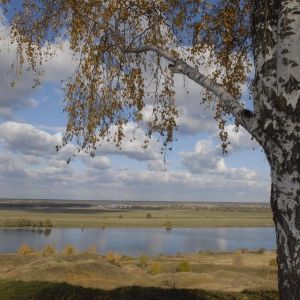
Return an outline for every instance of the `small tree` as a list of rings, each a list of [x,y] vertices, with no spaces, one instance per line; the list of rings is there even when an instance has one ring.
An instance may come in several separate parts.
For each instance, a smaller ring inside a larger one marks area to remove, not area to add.
[[[92,245],[90,245],[89,248],[88,253],[91,254],[95,254],[96,252],[96,247]]]
[[[165,224],[166,230],[168,230],[172,229],[172,225],[170,221],[167,221]]]
[[[149,272],[150,274],[155,275],[160,274],[161,272],[161,267],[160,262],[156,261],[151,265]]]
[[[118,253],[118,251],[115,251],[114,258],[114,264],[118,266],[120,265],[121,259]]]
[[[63,254],[74,254],[74,247],[71,245],[66,245],[62,251],[60,252]]]
[[[151,213],[147,213],[146,216],[146,218],[151,218],[151,216],[152,218]]]
[[[28,254],[33,253],[33,251],[27,243],[25,242],[18,250],[18,254],[20,255],[24,255]]]
[[[111,250],[109,251],[108,251],[105,258],[107,262],[112,263],[114,263],[114,256]]]
[[[51,220],[50,219],[46,219],[44,222],[44,226],[47,227],[52,227],[53,226]]]
[[[2,225],[4,227],[13,227],[13,221],[9,219],[8,219],[4,221]]]
[[[149,262],[149,258],[146,254],[142,254],[138,259],[139,263],[137,264],[143,268],[147,266]]]
[[[43,250],[43,254],[53,254],[55,253],[55,249],[53,245],[46,245]]]
[[[180,262],[179,266],[177,267],[176,272],[189,272],[191,270],[191,266],[189,262],[185,261],[181,261],[183,262]]]

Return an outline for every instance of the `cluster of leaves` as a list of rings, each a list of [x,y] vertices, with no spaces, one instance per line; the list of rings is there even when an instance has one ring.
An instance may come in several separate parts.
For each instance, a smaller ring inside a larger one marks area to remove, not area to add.
[[[4,227],[51,227],[53,226],[51,220],[49,219],[43,220],[45,221],[38,220],[34,220],[32,221],[24,219],[12,220],[8,219],[4,221],[2,225]]]
[[[65,84],[66,100],[65,112],[69,115],[66,134],[63,140],[63,146],[75,139],[79,150],[85,149],[93,156],[97,146],[105,142],[112,143],[121,148],[125,126],[132,121],[139,125],[143,122],[148,127],[143,146],[146,147],[152,135],[156,132],[163,137],[163,152],[175,139],[174,132],[177,128],[178,107],[175,102],[174,78],[168,67],[169,62],[162,59],[161,51],[167,54],[171,61],[181,56],[198,67],[199,61],[206,59],[211,70],[211,77],[218,80],[238,99],[241,94],[241,85],[245,83],[251,65],[248,57],[250,40],[250,0],[240,1],[219,0],[216,5],[210,5],[204,0],[172,0],[168,1],[158,0],[117,0],[103,1],[89,0],[85,1],[63,0],[24,0],[21,9],[14,18],[11,33],[12,43],[17,43],[17,73],[21,73],[22,67],[26,60],[29,65],[28,69],[35,72],[37,85],[43,72],[42,67],[44,60],[54,56],[63,43],[67,41],[77,63],[77,67],[73,74]],[[220,101],[207,93],[206,101],[216,110],[215,119],[219,121],[221,131],[220,136],[225,146],[227,138],[224,128],[228,112]],[[151,114],[145,112],[149,102],[153,105]],[[3,6],[7,8],[8,0],[1,0]]]
[[[222,84],[231,95],[238,100],[242,95],[242,86],[246,84],[250,87],[252,86],[251,78],[250,76],[252,65],[249,55],[251,51],[251,20],[252,6],[250,0],[241,1],[237,0],[228,1],[222,0],[211,6],[204,5],[203,9],[202,16],[198,22],[194,25],[193,46],[191,51],[195,56],[200,55],[201,59],[207,61],[207,67],[213,70],[209,77]],[[229,112],[224,105],[221,100],[210,92],[206,90],[204,94],[203,102],[206,102],[208,107],[212,107],[215,111],[215,120],[219,122],[219,135],[222,142],[222,147],[225,152],[229,143],[228,138],[228,134],[225,130]]]

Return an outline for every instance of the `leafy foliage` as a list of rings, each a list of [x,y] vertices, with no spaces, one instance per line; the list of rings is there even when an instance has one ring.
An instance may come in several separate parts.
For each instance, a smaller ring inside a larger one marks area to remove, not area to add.
[[[189,272],[191,270],[191,266],[189,262],[185,261],[181,261],[179,265],[176,270],[176,272]]]
[[[112,251],[108,251],[105,257],[106,261],[117,266],[119,266],[121,262],[121,259],[118,253],[118,251],[115,251],[115,254],[112,253]]]
[[[90,245],[89,248],[88,253],[91,254],[95,254],[96,252],[96,247],[92,245]]]
[[[63,254],[73,255],[74,253],[74,247],[71,245],[66,245],[61,252]]]
[[[45,254],[55,254],[55,249],[53,245],[46,245],[43,249],[42,253]]]
[[[236,99],[240,97],[243,84],[247,83],[247,78],[251,65],[248,56],[251,39],[250,23],[251,25],[250,0],[240,1],[219,0],[214,6],[202,0],[171,1],[153,0],[142,0],[128,1],[122,0],[100,1],[92,0],[84,1],[62,0],[25,0],[20,11],[14,17],[10,35],[13,43],[17,44],[16,74],[21,74],[25,61],[29,64],[28,69],[36,73],[36,85],[40,84],[40,78],[43,74],[42,66],[45,60],[51,59],[62,46],[68,44],[77,66],[73,74],[65,84],[65,110],[69,119],[63,145],[75,139],[79,150],[85,149],[93,156],[97,146],[105,142],[111,142],[121,149],[125,126],[131,122],[138,124],[145,123],[148,129],[143,146],[146,147],[153,133],[157,132],[163,139],[162,153],[176,139],[174,132],[177,128],[178,108],[175,101],[174,78],[169,68],[169,62],[173,63],[180,57],[189,61],[198,69],[206,60],[210,78],[217,79]],[[227,135],[224,131],[228,110],[220,100],[208,93],[206,97],[207,105],[215,109],[215,119],[219,121],[220,135],[226,147]],[[151,116],[145,112],[150,102],[153,106]],[[7,10],[9,1],[1,0],[3,8]]]
[[[118,253],[118,251],[115,251],[114,258],[114,264],[119,266],[121,261],[121,259]]]
[[[139,261],[138,265],[142,267],[143,268],[144,268],[148,265],[149,261],[149,257],[145,254],[143,254],[139,256],[138,261]]]
[[[159,261],[155,261],[151,266],[148,272],[153,275],[156,275],[161,273],[161,266]]]
[[[52,227],[53,226],[51,220],[50,219],[46,219],[44,222],[44,226],[47,227]]]
[[[172,227],[172,225],[170,221],[167,221],[165,224],[166,229],[171,229]]]

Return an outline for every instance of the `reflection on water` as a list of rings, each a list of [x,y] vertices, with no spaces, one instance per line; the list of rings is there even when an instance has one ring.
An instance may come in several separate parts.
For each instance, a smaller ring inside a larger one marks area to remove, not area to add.
[[[69,244],[78,247],[79,251],[87,250],[90,245],[94,245],[99,253],[105,254],[109,249],[113,251],[118,250],[120,255],[128,254],[126,255],[138,256],[143,253],[153,256],[160,254],[176,254],[177,252],[188,253],[195,253],[201,250],[224,251],[232,251],[239,248],[247,248],[251,250],[263,247],[267,250],[273,250],[276,246],[274,228],[259,228],[256,227],[252,228],[174,228],[171,230],[152,228],[144,228],[124,229],[120,228],[108,229],[95,228],[61,229],[54,228],[38,229],[19,229],[21,230],[3,229],[0,230],[0,241],[5,241],[5,243],[0,243],[0,253],[16,253],[23,243],[27,242],[31,248],[41,250],[46,245],[53,245],[57,251],[61,251],[65,245]]]
[[[46,230],[45,228],[43,232],[44,236],[48,237],[49,235],[50,237],[51,232],[51,228],[46,228]]]

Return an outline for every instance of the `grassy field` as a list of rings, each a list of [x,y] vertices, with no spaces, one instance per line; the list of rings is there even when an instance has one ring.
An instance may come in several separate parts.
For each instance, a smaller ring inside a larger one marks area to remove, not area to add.
[[[271,212],[263,210],[249,211],[233,211],[211,210],[183,210],[178,208],[153,210],[141,209],[84,209],[80,208],[76,209],[58,208],[39,208],[35,209],[0,209],[0,226],[7,220],[27,219],[31,221],[50,219],[54,227],[63,228],[72,228],[89,227],[94,228],[98,227],[117,228],[139,228],[159,228],[164,227],[166,222],[170,221],[173,228],[190,228],[213,227],[261,227],[274,226]],[[147,214],[151,214],[151,218],[146,218]]]
[[[160,256],[151,258],[145,267],[140,267],[138,259],[134,258],[123,258],[119,266],[108,263],[105,258],[97,254],[81,254],[73,255],[54,254],[50,255],[36,254],[18,255],[14,254],[8,255],[0,255],[0,290],[1,300],[44,299],[170,299],[235,300],[273,300],[278,299],[277,290],[277,268],[268,264],[276,255],[274,251],[256,252],[245,252],[237,251],[229,253],[218,252],[220,253],[205,252],[187,255],[181,254],[173,256]],[[178,265],[182,260],[190,262],[191,272],[176,272]],[[155,275],[149,273],[154,262],[159,262],[161,268],[159,273]]]

